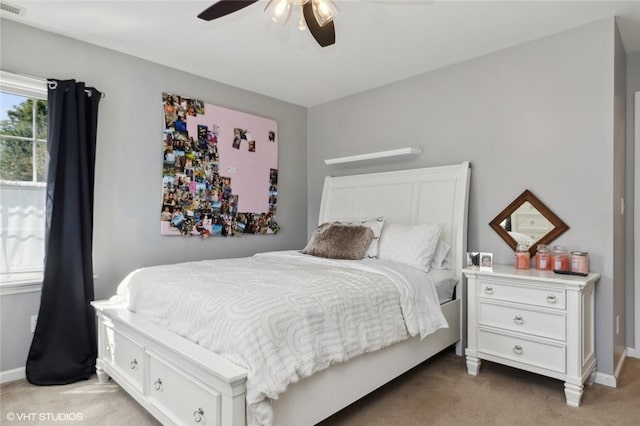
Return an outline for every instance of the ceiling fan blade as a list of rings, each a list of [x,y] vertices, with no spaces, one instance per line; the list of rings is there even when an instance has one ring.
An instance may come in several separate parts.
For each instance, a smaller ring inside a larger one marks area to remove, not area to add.
[[[310,32],[321,47],[326,47],[335,43],[335,30],[333,21],[328,22],[326,25],[322,26],[319,25],[313,13],[312,2],[308,2],[303,5],[303,12],[306,24]]]
[[[242,9],[258,1],[259,0],[221,0],[213,4],[208,8],[199,14],[198,18],[208,21],[222,17]]]

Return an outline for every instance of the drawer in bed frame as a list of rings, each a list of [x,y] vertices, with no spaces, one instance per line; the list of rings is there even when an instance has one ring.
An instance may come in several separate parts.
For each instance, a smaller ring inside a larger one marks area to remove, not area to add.
[[[99,357],[97,361],[98,380],[105,382],[111,377],[164,425],[179,424],[242,426],[246,424],[245,390],[246,370],[220,356],[136,316],[122,307],[114,307],[105,301],[92,302],[96,310],[98,321]],[[275,426],[295,426],[317,423],[446,348],[457,344],[458,355],[464,347],[460,339],[462,319],[461,300],[457,299],[441,306],[450,328],[443,328],[421,340],[417,336],[378,351],[361,355],[347,362],[338,364],[290,386],[273,404]]]

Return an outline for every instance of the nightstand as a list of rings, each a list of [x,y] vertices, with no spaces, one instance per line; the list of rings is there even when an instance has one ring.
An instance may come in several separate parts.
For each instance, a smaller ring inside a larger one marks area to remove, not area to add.
[[[587,276],[559,275],[551,271],[519,270],[512,266],[494,265],[492,272],[479,271],[477,267],[464,269],[463,273],[467,279],[468,331],[466,358],[468,374],[478,375],[482,359],[498,363],[563,380],[567,404],[575,407],[579,406],[585,382],[592,383],[596,368],[594,333],[594,286],[601,275],[592,273]]]

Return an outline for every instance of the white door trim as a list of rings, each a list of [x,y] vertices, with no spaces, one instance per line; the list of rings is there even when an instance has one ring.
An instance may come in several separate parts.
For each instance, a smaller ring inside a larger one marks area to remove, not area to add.
[[[635,283],[634,294],[635,325],[634,323],[635,335],[635,340],[634,344],[635,348],[634,355],[640,358],[640,90],[635,93],[635,106],[634,110],[635,124],[635,143],[634,186],[635,190],[634,199],[635,199],[634,206],[634,279]]]

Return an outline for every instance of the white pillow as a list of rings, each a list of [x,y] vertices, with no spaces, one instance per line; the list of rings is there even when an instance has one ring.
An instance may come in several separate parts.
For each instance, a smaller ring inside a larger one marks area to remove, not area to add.
[[[450,247],[447,243],[442,240],[439,240],[435,250],[433,259],[431,263],[431,267],[437,269],[448,269],[449,267],[447,257],[449,250],[450,252]]]
[[[379,249],[379,244],[384,224],[385,218],[383,217],[371,218],[373,219],[363,220],[358,219],[352,220],[338,220],[342,225],[361,226],[369,227],[373,231],[374,237],[369,246],[365,254],[364,258],[374,259],[378,257]]]
[[[380,241],[379,250],[379,259],[392,261],[413,266],[426,272],[430,270],[437,244],[444,227],[442,224],[432,225],[428,224],[414,225],[405,225],[388,223],[384,228]]]

